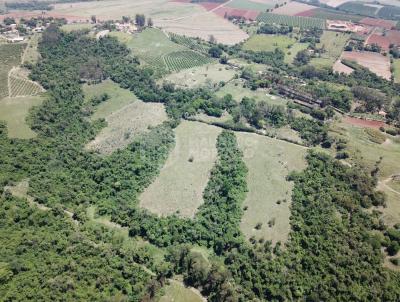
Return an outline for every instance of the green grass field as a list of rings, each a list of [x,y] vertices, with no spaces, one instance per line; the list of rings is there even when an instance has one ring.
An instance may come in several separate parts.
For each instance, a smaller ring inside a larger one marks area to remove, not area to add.
[[[298,52],[299,52],[308,48],[308,43],[301,43],[295,42],[289,49],[285,49],[284,51],[285,53],[284,62],[288,64],[292,64]]]
[[[185,287],[179,282],[173,280],[169,280],[170,284],[165,286],[164,289],[165,294],[160,298],[159,302],[202,302],[206,300],[199,294],[191,289]]]
[[[276,3],[279,3],[279,1],[262,2],[258,2],[246,0],[233,0],[226,4],[227,7],[239,9],[248,10],[253,10],[262,12],[266,11],[266,10],[274,7]]]
[[[379,181],[383,182],[388,179],[392,175],[400,174],[399,162],[400,146],[400,142],[399,138],[395,138],[387,135],[388,140],[382,144],[378,144],[371,141],[369,136],[362,128],[342,123],[338,123],[333,129],[332,135],[341,137],[348,140],[348,152],[350,153],[353,160],[351,163],[362,163],[370,172],[374,167],[375,163],[382,157],[382,161],[380,165]],[[388,188],[392,184],[388,183],[389,184],[377,186],[387,194],[387,208],[380,208],[384,215],[383,216],[386,222],[390,225],[400,221],[400,205],[399,201],[400,195],[395,193]]]
[[[61,25],[61,30],[65,31],[66,32],[76,31],[81,30],[89,30],[93,28],[94,26],[94,24],[86,23],[78,23],[74,24],[66,24],[62,26]]]
[[[89,150],[94,150],[102,154],[108,154],[118,149],[125,147],[134,140],[136,136],[148,130],[148,128],[156,126],[168,119],[163,104],[157,103],[145,103],[136,98],[136,96],[128,90],[120,88],[117,84],[111,81],[105,81],[96,85],[85,85],[83,88],[87,102],[92,97],[106,93],[111,97],[107,101],[98,105],[91,117],[92,120],[103,118],[107,121],[107,127],[103,128],[93,141],[89,142],[86,147]]]
[[[312,65],[316,67],[331,67],[340,56],[346,44],[350,37],[350,34],[344,33],[339,33],[331,31],[324,31],[321,37],[320,43],[317,44],[317,48],[324,48],[325,52],[318,58],[313,58],[310,63]]]
[[[168,75],[159,82],[166,81],[172,83],[179,87],[186,88],[193,88],[202,86],[206,86],[212,89],[216,87],[219,83],[221,81],[227,82],[233,78],[236,73],[236,71],[231,68],[221,64],[209,64],[201,66],[192,68],[179,71],[179,72]]]
[[[37,34],[39,33],[29,36],[29,39],[28,44],[24,52],[22,62],[25,64],[36,64],[40,57],[40,55],[38,51],[38,44],[41,38],[41,34]]]
[[[231,94],[236,101],[239,102],[245,97],[253,98],[257,101],[265,101],[270,104],[277,105],[286,105],[288,100],[279,97],[268,94],[264,91],[260,89],[255,91],[248,89],[250,88],[243,87],[243,82],[240,80],[233,80],[217,91],[217,96],[222,97],[227,94]]]
[[[9,137],[16,138],[27,139],[35,137],[36,133],[32,131],[26,122],[26,118],[30,109],[41,104],[43,100],[43,98],[39,96],[27,96],[29,97],[8,98],[8,97],[0,100],[0,120],[5,121],[7,124]]]
[[[198,122],[183,121],[175,130],[176,138],[176,144],[173,150],[170,154],[165,165],[157,178],[143,193],[140,197],[140,206],[145,208],[156,214],[163,215],[170,215],[179,212],[179,215],[186,217],[193,217],[197,209],[203,202],[203,191],[207,184],[210,172],[217,157],[216,141],[217,137],[222,130],[217,127],[211,126]]]
[[[256,240],[263,238],[266,240],[272,240],[273,244],[279,241],[285,242],[288,236],[290,229],[289,221],[290,213],[291,193],[293,184],[285,180],[290,171],[303,169],[305,166],[305,158],[306,148],[255,134],[245,133],[236,133],[239,146],[244,153],[244,161],[249,170],[247,179],[248,183],[248,192],[243,207],[247,207],[242,218],[241,225],[241,229],[248,239],[254,236]],[[256,230],[255,225],[262,222],[261,228]]]
[[[243,45],[243,50],[262,51],[273,51],[277,48],[282,49],[285,53],[289,45],[295,44],[296,40],[287,36],[273,35],[267,35],[261,34],[259,35],[255,35],[249,38]]]
[[[103,103],[97,106],[94,112],[91,116],[91,119],[94,120],[101,118],[106,118],[113,113],[130,104],[138,100],[136,96],[129,90],[121,88],[119,85],[110,80],[106,80],[99,84],[93,85],[83,85],[83,89],[85,97],[86,102],[90,101],[91,98],[99,96],[106,92],[110,97],[110,99]]]
[[[121,42],[125,43],[134,55],[138,56],[141,61],[149,65],[162,74],[203,65],[214,61],[198,52],[193,51],[182,45],[172,42],[165,33],[160,30],[152,28],[147,28],[142,32],[135,35],[119,32],[112,32],[110,35],[118,38]]]
[[[392,64],[394,71],[393,69],[394,80],[396,83],[400,83],[400,59],[394,59]]]

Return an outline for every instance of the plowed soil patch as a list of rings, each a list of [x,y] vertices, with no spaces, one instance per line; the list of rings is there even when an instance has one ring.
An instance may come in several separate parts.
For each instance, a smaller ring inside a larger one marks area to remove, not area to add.
[[[227,16],[240,17],[245,18],[251,20],[255,20],[260,13],[260,12],[252,10],[248,10],[238,9],[226,7],[220,7],[214,11],[216,14],[222,17]]]
[[[368,17],[366,18],[361,19],[359,23],[371,26],[381,27],[387,29],[391,29],[396,26],[396,21],[393,21],[381,19],[369,18]]]
[[[352,125],[362,127],[378,129],[385,126],[385,123],[381,121],[369,120],[362,119],[358,118],[350,117],[345,117],[344,119],[344,123],[345,122]]]
[[[379,53],[371,52],[350,52],[346,51],[342,53],[342,58],[352,61],[354,61],[363,66],[367,68],[372,72],[373,72],[379,76],[383,77],[385,79],[390,80],[391,76],[390,65],[390,58]]]

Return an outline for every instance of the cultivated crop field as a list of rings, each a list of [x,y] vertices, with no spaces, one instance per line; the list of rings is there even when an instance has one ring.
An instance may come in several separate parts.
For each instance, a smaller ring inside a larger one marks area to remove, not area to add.
[[[168,33],[168,35],[172,41],[176,43],[184,46],[188,48],[202,53],[207,54],[209,48],[206,44],[202,44],[202,42],[197,40],[193,38],[180,35],[173,33]]]
[[[0,72],[0,99],[9,96],[8,80],[8,76],[9,72],[12,68],[20,65],[23,52],[27,44],[0,44],[0,67],[1,65]]]
[[[321,19],[307,17],[295,16],[287,16],[270,13],[263,13],[258,16],[257,20],[269,24],[279,24],[296,27],[305,28],[315,28],[313,27],[324,29],[326,25],[325,20]]]
[[[26,122],[26,117],[28,116],[29,110],[33,107],[42,104],[43,98],[39,96],[28,96],[26,97],[11,98],[7,97],[0,100],[0,120],[6,122],[8,130],[8,136],[14,138],[28,139],[36,136],[36,133],[32,131]]]
[[[372,72],[376,73],[377,75],[382,77],[382,78],[390,80],[391,75],[390,66],[390,60],[388,56],[383,56],[382,54],[373,52],[354,52],[344,51],[341,57],[348,60],[357,62],[359,64],[367,68]]]
[[[164,73],[178,71],[184,69],[203,65],[212,62],[213,60],[198,52],[193,51],[186,47],[173,42],[169,39],[165,33],[157,29],[149,28],[134,36],[124,33],[119,32],[113,33],[110,35],[115,36],[127,45],[131,49],[133,54],[138,56],[143,61],[151,66],[162,74]]]
[[[157,126],[167,119],[167,116],[163,104],[157,103],[145,103],[137,99],[131,92],[118,87],[115,83],[109,81],[98,85],[86,86],[84,89],[87,98],[96,95],[101,95],[103,92],[109,94],[110,99],[105,102],[100,104],[91,119],[106,118],[107,126],[101,130],[94,140],[88,143],[86,147],[89,150],[93,150],[102,154],[109,154],[118,149],[125,147],[133,141],[137,135],[147,131],[151,127]]]
[[[273,8],[278,1],[277,0],[275,4],[273,1],[263,2],[259,1],[259,2],[247,0],[233,0],[228,2],[225,6],[232,8],[248,10],[253,10],[263,12],[267,10],[268,9]]]
[[[176,139],[176,144],[173,150],[170,154],[165,164],[156,180],[144,191],[140,197],[140,206],[145,208],[154,213],[160,215],[170,215],[178,212],[180,216],[189,217],[193,217],[196,212],[198,207],[203,203],[203,191],[207,184],[210,172],[214,164],[217,157],[216,140],[221,131],[220,128],[197,122],[182,121],[180,125],[175,129]]]
[[[247,50],[258,51],[274,51],[277,47],[285,52],[288,47],[296,42],[296,40],[287,36],[273,35],[267,35],[262,34],[258,35],[254,35],[243,44],[243,49]]]
[[[276,14],[292,16],[295,16],[304,12],[317,8],[317,7],[303,3],[292,1],[280,7],[273,10],[274,13]]]
[[[190,88],[199,87],[204,85],[212,89],[213,89],[218,85],[220,81],[228,82],[233,78],[236,73],[233,69],[221,64],[208,64],[201,66],[197,67],[183,70],[179,72],[170,74],[163,78],[161,81],[164,81],[172,83],[179,87],[186,88]]]
[[[350,37],[350,34],[333,32],[334,31],[324,31],[319,42],[316,47],[325,49],[325,53],[324,51],[319,58],[313,58],[310,63],[312,65],[318,67],[332,67],[333,65],[340,56],[347,42]]]
[[[293,170],[302,170],[305,166],[305,159],[306,148],[255,134],[245,133],[236,133],[240,149],[243,151],[245,163],[249,170],[247,179],[248,185],[248,191],[244,205],[245,210],[241,223],[241,229],[248,239],[254,236],[256,240],[263,238],[266,240],[270,240],[274,243],[281,241],[283,244],[287,239],[290,229],[289,219],[290,215],[291,192],[294,185],[286,180],[286,176]],[[256,227],[257,223],[262,225]]]
[[[32,81],[28,78],[29,72],[28,70],[21,68],[13,68],[9,73],[9,91],[10,97],[32,96],[37,95],[45,91],[38,83]]]

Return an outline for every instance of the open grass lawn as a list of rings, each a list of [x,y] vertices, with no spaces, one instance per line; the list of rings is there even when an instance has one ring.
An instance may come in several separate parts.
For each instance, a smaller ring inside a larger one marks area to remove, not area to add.
[[[347,149],[355,163],[361,162],[370,172],[374,167],[375,163],[382,157],[382,161],[380,165],[379,181],[383,182],[388,179],[391,175],[400,174],[400,139],[386,134],[388,140],[382,144],[375,143],[370,140],[370,138],[363,128],[342,123],[338,123],[333,129],[332,135],[341,137],[348,140],[348,147]],[[387,207],[380,209],[384,213],[383,217],[388,224],[392,225],[397,222],[400,222],[400,195],[395,193],[390,190],[392,184],[390,182],[379,186],[377,186],[387,194]]]
[[[88,150],[94,150],[102,154],[108,154],[118,149],[125,147],[133,141],[136,136],[148,130],[148,128],[156,126],[168,119],[163,104],[157,103],[146,103],[137,99],[135,95],[128,90],[120,88],[117,84],[111,81],[105,81],[96,85],[84,86],[85,99],[89,101],[91,97],[105,93],[109,94],[110,99],[105,102],[100,104],[95,110],[91,118],[93,120],[104,117],[108,125],[102,129],[95,139],[86,146]]]
[[[66,31],[64,32],[69,32],[73,31],[91,29],[94,27],[94,24],[86,23],[72,23],[70,24],[66,24],[62,26],[61,25],[61,30]]]
[[[249,38],[243,45],[243,49],[247,50],[258,51],[273,51],[277,48],[282,49],[285,53],[289,45],[293,45],[296,41],[296,40],[287,36],[274,35],[270,35],[258,34],[260,35],[255,35]]]
[[[227,82],[233,78],[236,73],[236,71],[229,67],[225,65],[219,64],[209,64],[201,66],[183,70],[179,72],[170,74],[162,79],[161,82],[164,81],[170,82],[174,84],[179,87],[186,88],[193,88],[202,86],[206,86],[213,89],[222,81]]]
[[[43,101],[43,97],[39,96],[29,96],[25,97],[9,98],[8,97],[0,100],[0,120],[6,122],[8,130],[8,136],[14,138],[28,139],[36,136],[36,133],[32,131],[26,122],[26,118],[28,115],[29,111],[32,107],[40,105]]]
[[[248,239],[255,235],[256,240],[263,238],[266,240],[272,240],[273,244],[279,241],[285,242],[288,236],[290,229],[289,220],[290,214],[291,192],[294,185],[286,180],[286,177],[291,170],[300,170],[305,168],[305,158],[306,148],[255,134],[245,133],[236,133],[240,149],[244,152],[244,161],[249,170],[247,179],[248,185],[248,192],[243,206],[248,208],[244,213],[241,223],[241,229]],[[262,224],[260,229],[255,228],[258,223]]]
[[[317,58],[313,58],[310,63],[312,65],[316,67],[331,67],[336,61],[340,56],[347,42],[351,35],[346,33],[341,33],[330,31],[324,31],[321,37],[320,43],[317,44],[317,48],[324,48],[325,52],[321,54],[321,57]]]
[[[193,217],[197,209],[203,202],[203,191],[207,184],[210,172],[214,164],[217,157],[216,140],[221,131],[218,127],[211,126],[198,122],[182,121],[175,131],[176,137],[176,144],[173,150],[170,154],[165,165],[156,179],[143,193],[140,197],[140,206],[145,208],[156,214],[163,215],[168,215],[179,212],[179,215],[186,217]]]
[[[159,302],[202,302],[207,300],[200,295],[200,294],[189,288],[184,287],[181,283],[173,280],[169,280],[170,284],[164,287],[164,290],[165,294],[160,298]]]
[[[394,81],[397,83],[400,83],[400,59],[394,59],[392,65],[394,69],[393,73],[394,77]]]
[[[289,49],[285,49],[284,51],[285,53],[284,62],[288,64],[292,64],[298,52],[299,52],[308,48],[308,43],[303,43],[295,42]]]
[[[88,102],[91,98],[100,96],[106,92],[110,97],[110,99],[103,103],[97,106],[94,112],[91,117],[92,121],[101,118],[106,118],[114,112],[138,100],[136,96],[129,90],[121,88],[119,85],[110,80],[106,80],[101,83],[94,85],[83,85],[83,89],[85,97],[85,101]]]
[[[270,95],[266,91],[259,89],[255,91],[248,89],[250,88],[243,87],[243,82],[240,80],[233,80],[217,91],[217,96],[222,97],[227,94],[231,94],[236,101],[239,102],[245,97],[253,98],[257,101],[265,101],[270,104],[277,105],[287,105],[287,100],[277,96]]]
[[[25,49],[23,56],[23,60],[22,61],[24,65],[26,63],[31,64],[36,64],[40,57],[40,55],[38,51],[38,44],[41,38],[41,34],[37,33],[36,34],[29,36],[28,44],[26,48]]]

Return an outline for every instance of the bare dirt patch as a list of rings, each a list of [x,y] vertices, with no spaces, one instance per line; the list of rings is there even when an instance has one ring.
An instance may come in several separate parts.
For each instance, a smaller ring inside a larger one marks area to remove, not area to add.
[[[390,39],[386,36],[380,35],[381,34],[376,34],[374,33],[369,36],[366,41],[365,44],[369,45],[376,44],[381,47],[384,51],[388,51],[391,43]]]
[[[332,67],[335,72],[347,74],[347,75],[352,73],[353,71],[353,69],[349,67],[348,66],[343,64],[339,58],[334,64]]]
[[[210,172],[214,164],[217,157],[216,141],[221,129],[216,127],[197,122],[184,121],[175,129],[176,137],[176,144],[160,174],[156,180],[146,189],[140,197],[140,205],[150,211],[159,215],[170,215],[178,212],[180,216],[189,217],[193,217],[198,208],[203,202],[203,191],[207,184]]]
[[[361,127],[379,129],[380,127],[384,127],[386,125],[383,121],[369,120],[358,118],[346,116],[343,120],[344,122],[349,124],[352,125]]]
[[[315,6],[310,5],[298,2],[296,2],[292,1],[283,6],[273,10],[273,13],[284,15],[295,16],[302,13],[316,8]]]
[[[354,61],[363,66],[369,69],[370,71],[375,73],[385,79],[390,80],[391,76],[390,65],[390,58],[379,53],[371,52],[354,52],[344,51],[342,54],[342,58],[347,60]]]
[[[381,27],[387,29],[391,29],[395,27],[396,25],[396,21],[395,21],[380,19],[371,18],[367,17],[360,20],[359,23],[371,26],[377,27]]]

